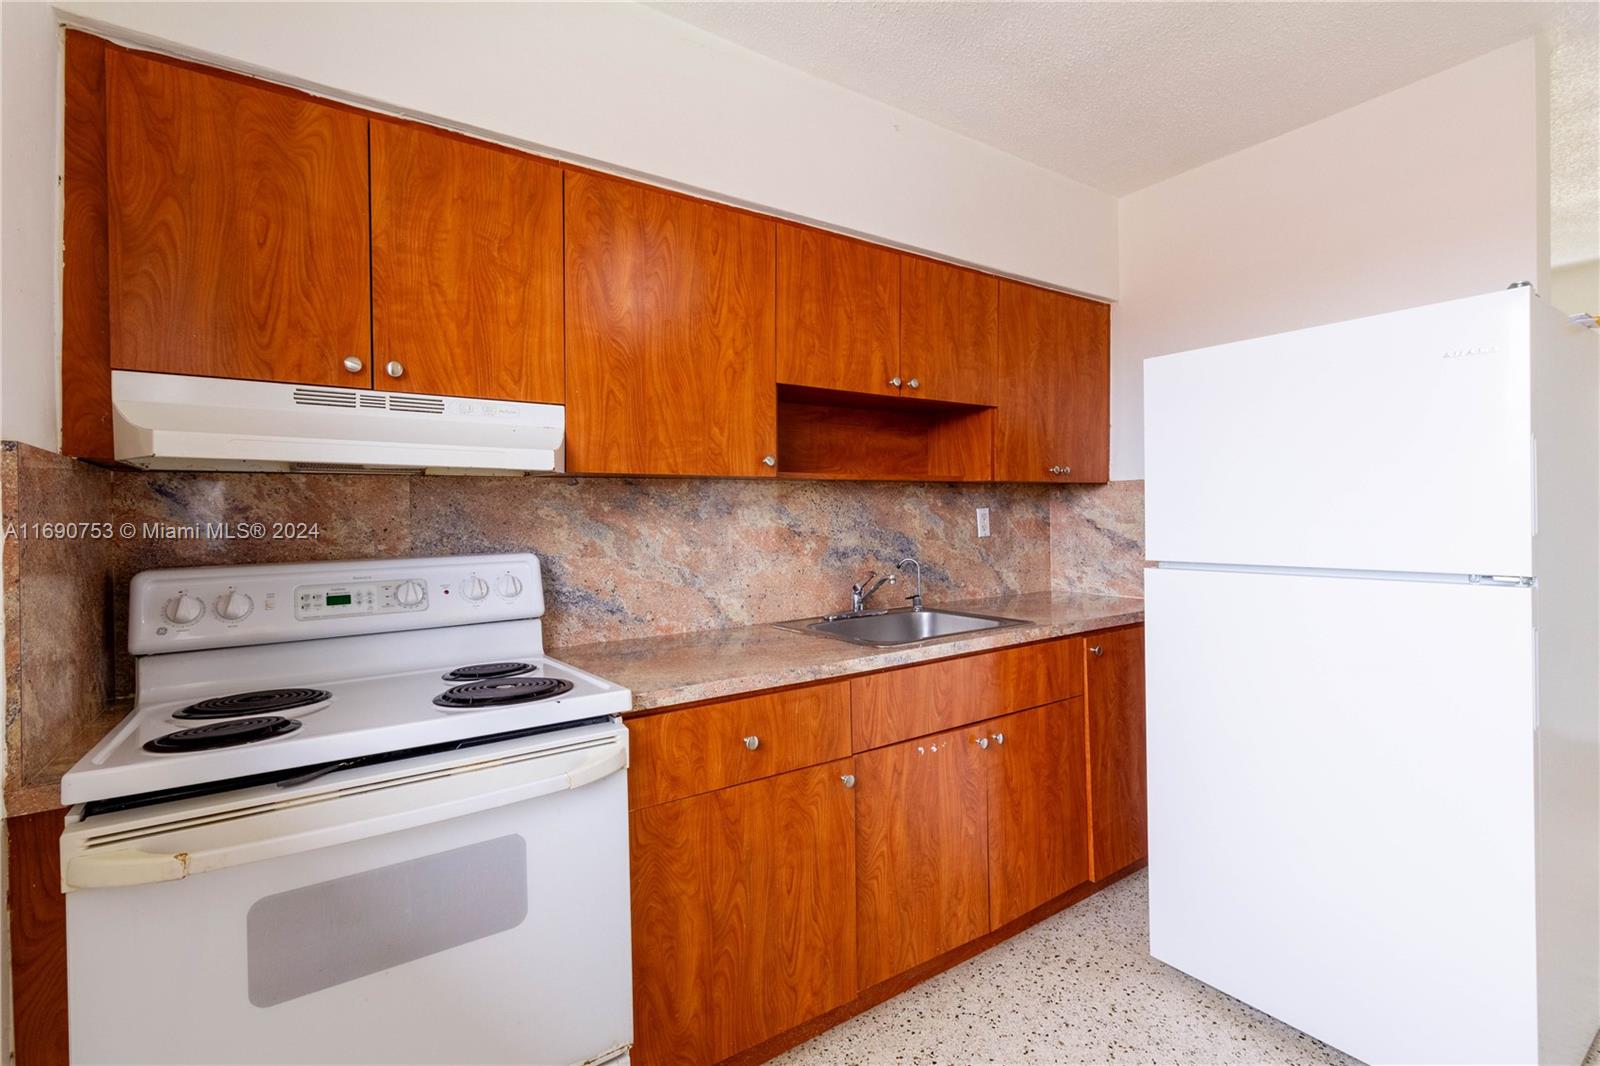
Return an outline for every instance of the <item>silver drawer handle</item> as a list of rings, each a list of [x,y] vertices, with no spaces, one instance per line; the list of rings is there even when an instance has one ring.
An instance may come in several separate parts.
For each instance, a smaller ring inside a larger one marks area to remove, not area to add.
[[[852,789],[856,786],[856,776],[852,774],[843,774],[840,779],[845,788]]]
[[[392,378],[400,378],[404,372],[404,367],[402,363],[395,360],[389,360],[385,366],[385,372]]]
[[[987,749],[990,742],[989,738],[985,737],[975,738],[975,743],[982,749]]]
[[[912,378],[907,381],[908,387],[915,390],[920,388],[920,381],[916,378]]]
[[[902,386],[902,379],[897,376],[889,379],[889,385],[898,388]]]
[[[998,745],[1003,745],[1005,742],[1005,735],[1002,733],[995,733],[993,736],[994,742]]]
[[[1097,656],[1103,656],[1103,649],[1101,645],[1090,646],[1090,652]]]
[[[776,463],[776,458],[772,455],[767,455],[762,458],[763,465],[770,467],[774,467]]]
[[[1048,467],[1048,473],[1055,475],[1066,475],[1071,473],[1071,466],[1059,465]]]
[[[756,751],[760,745],[760,741],[758,736],[752,735],[743,738],[744,746],[751,751]]]
[[[362,359],[356,356],[346,356],[343,360],[343,366],[349,373],[356,373],[361,371],[364,367],[364,363]]]

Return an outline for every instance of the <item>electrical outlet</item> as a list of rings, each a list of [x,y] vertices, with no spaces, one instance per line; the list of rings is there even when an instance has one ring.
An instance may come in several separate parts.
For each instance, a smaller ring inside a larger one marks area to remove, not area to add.
[[[976,509],[976,517],[977,535],[980,539],[989,537],[991,533],[990,526],[990,512],[988,507],[980,507]]]

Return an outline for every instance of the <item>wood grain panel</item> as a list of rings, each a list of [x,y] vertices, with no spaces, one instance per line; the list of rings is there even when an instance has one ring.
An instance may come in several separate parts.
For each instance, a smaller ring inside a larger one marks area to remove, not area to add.
[[[564,399],[562,179],[561,168],[523,153],[414,124],[374,119],[371,128],[373,335],[378,387],[391,390],[560,404]],[[382,368],[392,359],[405,367],[401,378],[390,378]]]
[[[903,255],[901,305],[901,372],[907,384],[905,394],[926,399],[993,405],[996,401],[996,371],[998,278],[990,275],[920,257]],[[909,388],[912,378],[920,383],[916,390]]]
[[[996,929],[1089,879],[1089,852],[1084,709],[1081,697],[985,722],[991,744],[985,752],[988,774],[990,925]]]
[[[771,477],[776,471],[762,460],[776,452],[774,354],[774,221],[630,182],[570,169],[566,176],[567,440],[569,472]]]
[[[662,1064],[697,1066],[713,1061],[709,992],[711,953],[709,900],[711,872],[713,796],[705,795],[633,812],[630,818],[631,883],[634,1031],[633,1061],[643,1066]]]
[[[108,46],[103,40],[71,29],[66,33],[64,63],[63,247],[61,369],[61,450],[67,455],[110,462],[114,455],[110,397],[111,369],[107,197],[105,87],[105,56]]]
[[[853,745],[858,752],[885,744],[1015,711],[1083,695],[1083,638],[1073,637],[853,677],[851,687]]]
[[[899,375],[900,256],[889,249],[807,227],[780,222],[777,226],[777,380],[783,383],[885,395],[899,395],[904,389],[889,383]]]
[[[994,443],[995,479],[1006,481],[1067,482],[1105,482],[1109,473],[1109,308],[1104,304],[1001,279],[999,293],[998,405]],[[1051,467],[1068,467],[1069,474],[1051,474]]]
[[[1087,642],[1086,708],[1091,820],[1092,875],[1097,881],[1147,856],[1147,819],[1144,656],[1144,630],[1141,625],[1093,635]]]
[[[851,754],[849,684],[842,681],[737,699],[629,719],[630,767],[628,779],[631,808],[640,808],[843,757]],[[744,738],[757,737],[758,747],[750,751]]]
[[[866,988],[985,933],[989,928],[986,769],[975,741],[981,731],[964,728],[856,756],[858,987]]]
[[[779,475],[815,479],[989,481],[993,410],[985,408],[948,408],[931,404],[914,410],[833,405],[779,400],[778,409]]]
[[[9,926],[11,962],[14,1062],[31,1066],[65,1066],[68,1062],[67,973],[65,900],[60,887],[59,839],[64,825],[64,808],[6,819]]]
[[[370,379],[370,332],[367,119],[360,115],[259,83],[212,75],[137,53],[107,51],[111,355],[114,368],[320,384],[367,385]],[[364,371],[352,375],[340,363],[349,354],[363,359]]]
[[[1064,329],[1067,372],[1061,391],[1068,401],[1064,428],[1066,461],[1073,473],[1064,480],[1087,483],[1103,483],[1109,480],[1109,351],[1110,309],[1107,305],[1071,297],[1062,297],[1065,301]]]
[[[855,794],[841,779],[856,769],[847,759],[724,790],[715,794],[710,905],[713,952],[710,983],[715,1057],[723,1059],[847,1002],[856,993]]]

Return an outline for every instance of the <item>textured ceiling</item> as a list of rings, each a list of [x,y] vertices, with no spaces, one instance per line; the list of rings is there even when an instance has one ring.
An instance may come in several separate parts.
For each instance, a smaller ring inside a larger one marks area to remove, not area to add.
[[[1594,3],[1164,3],[903,3],[867,2],[663,2],[651,6],[716,35],[1113,194],[1127,193],[1367,100],[1510,42],[1544,31],[1552,37],[1553,257],[1558,264],[1596,257],[1600,220],[1600,156],[1596,145],[1600,90]]]

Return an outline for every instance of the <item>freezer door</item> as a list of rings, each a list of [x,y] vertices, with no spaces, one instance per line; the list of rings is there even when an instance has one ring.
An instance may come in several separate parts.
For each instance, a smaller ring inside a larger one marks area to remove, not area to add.
[[[1530,290],[1520,289],[1147,360],[1144,366],[1148,556],[1149,560],[1430,573],[1530,575],[1533,498],[1529,385]]]
[[[1538,1061],[1531,592],[1524,588],[1156,569],[1147,572],[1147,615],[1150,944],[1152,955],[1369,1063],[1526,1063]]]

